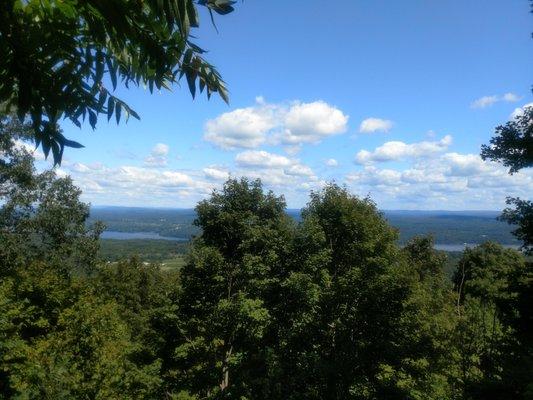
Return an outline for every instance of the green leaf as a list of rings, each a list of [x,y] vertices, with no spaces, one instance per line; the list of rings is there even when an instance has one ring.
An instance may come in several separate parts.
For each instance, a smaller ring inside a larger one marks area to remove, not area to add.
[[[97,110],[98,112],[102,112],[102,110],[108,95],[107,90],[104,89],[100,91],[99,100],[97,106]]]
[[[140,116],[132,109],[128,107],[128,111],[132,116],[138,120],[140,120]]]
[[[115,105],[115,100],[113,96],[110,96],[108,100],[107,109],[107,114],[108,122],[113,114],[113,113]]]
[[[85,146],[75,141],[70,140],[66,139],[65,138],[62,142],[64,146],[74,148],[84,148]]]
[[[104,56],[102,51],[98,50],[96,54],[95,76],[95,83],[97,83],[101,82],[103,77],[104,71]]]
[[[56,141],[52,141],[52,152],[54,161],[54,165],[61,165],[61,150],[59,145]]]
[[[187,74],[186,72],[186,77],[190,92],[193,98],[195,98],[196,89],[196,85],[195,83],[197,74],[196,71],[192,70],[190,70]]]
[[[96,128],[97,118],[96,113],[91,110],[89,110],[89,122],[92,128],[94,129]]]
[[[106,63],[108,67],[111,80],[112,81],[113,89],[116,90],[117,84],[117,67],[116,62],[113,62],[111,58],[107,57],[106,59]]]
[[[117,102],[115,109],[115,113],[116,121],[117,125],[118,125],[120,121],[121,113],[122,104],[121,102]]]

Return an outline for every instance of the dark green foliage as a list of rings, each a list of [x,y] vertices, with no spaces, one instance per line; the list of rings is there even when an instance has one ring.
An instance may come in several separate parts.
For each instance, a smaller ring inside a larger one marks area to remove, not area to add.
[[[13,141],[19,136],[9,134],[3,142],[0,151],[2,164],[2,191],[0,213],[0,398],[53,399],[90,398],[150,398],[160,381],[155,367],[134,361],[137,345],[129,326],[115,303],[95,293],[87,275],[93,273],[97,264],[98,237],[100,226],[90,231],[86,227],[89,206],[79,201],[80,191],[69,178],[58,178],[51,172],[36,174],[30,154]],[[26,134],[28,128],[11,121],[1,129],[21,129]]]
[[[260,181],[231,180],[196,207],[198,235],[192,242],[184,265],[171,271],[136,258],[114,262],[101,262],[98,255],[100,227],[88,228],[88,205],[79,201],[80,192],[68,178],[57,178],[52,172],[36,173],[30,154],[13,139],[27,135],[29,127],[7,119],[1,129],[11,129],[1,154],[0,265],[0,398],[41,399],[307,399],[412,399],[455,400],[526,398],[532,393],[533,359],[533,270],[520,253],[489,242],[463,253],[452,283],[444,273],[447,261],[428,236],[414,238],[401,248],[397,243],[398,235],[370,199],[359,199],[334,183],[313,194],[298,223],[286,213],[284,199],[263,191]],[[165,241],[160,256],[177,251],[180,243]]]
[[[29,134],[30,128],[20,124],[12,118],[5,118],[0,126],[1,143],[0,158],[1,205],[0,210],[0,276],[9,274],[11,269],[31,260],[46,260],[57,265],[57,268],[69,275],[74,269],[80,272],[88,272],[94,267],[96,260],[94,254],[98,247],[98,236],[103,227],[96,223],[92,228],[85,227],[90,207],[78,200],[82,192],[74,186],[70,177],[58,178],[53,171],[38,173],[34,169],[32,155],[18,142]]]
[[[513,174],[521,169],[533,166],[533,107],[525,107],[524,112],[513,120],[496,128],[496,134],[490,141],[491,145],[483,145],[481,151],[481,157],[485,160],[487,159],[501,162],[504,166],[509,167],[509,173]]]
[[[435,315],[443,318],[454,310],[450,306],[451,291],[446,291],[445,280],[441,272],[437,274],[444,295],[431,297],[427,295],[430,284],[420,283],[421,266],[412,267],[395,244],[397,234],[385,221],[371,201],[351,196],[346,190],[330,184],[323,191],[312,194],[310,203],[304,211],[301,229],[296,238],[292,271],[282,286],[283,299],[277,311],[277,325],[281,327],[276,344],[276,369],[275,382],[279,382],[275,398],[345,399],[396,398],[451,398],[452,386],[448,379],[446,345],[436,348],[428,338],[435,339],[439,321]],[[453,323],[448,323],[448,327],[438,334],[443,338],[453,330]],[[429,268],[428,274],[438,268],[438,264]],[[427,264],[433,263],[429,257]]]
[[[8,196],[10,192],[24,187],[30,187],[35,184],[33,177],[33,159],[28,153],[19,147],[15,146],[14,141],[28,139],[27,134],[31,132],[30,128],[27,124],[23,124],[11,117],[0,114],[0,148],[2,152],[2,156],[0,159],[0,196]]]
[[[117,304],[121,316],[131,331],[132,340],[135,345],[130,356],[135,365],[153,372],[153,378],[157,385],[156,393],[160,399],[175,386],[175,366],[173,354],[178,343],[180,327],[178,301],[180,290],[178,274],[163,272],[155,265],[147,265],[136,259],[122,261],[113,265],[107,265],[100,267],[92,283],[97,289],[100,296]]]
[[[271,193],[264,194],[259,180],[252,182],[244,180],[228,180],[221,192],[214,192],[210,199],[199,203],[196,209],[198,216],[196,223],[202,230],[203,234],[193,242],[190,260],[181,272],[182,288],[181,314],[184,321],[183,333],[184,343],[176,349],[176,356],[182,366],[186,387],[192,393],[203,397],[224,396],[232,398],[256,398],[261,394],[262,371],[266,366],[263,346],[271,321],[268,305],[282,275],[290,237],[292,222],[284,212],[285,202]]]
[[[522,113],[504,125],[496,127],[496,135],[490,141],[491,145],[483,145],[481,151],[481,156],[484,160],[488,159],[501,162],[504,166],[509,167],[509,173],[512,174],[524,168],[529,168],[533,166],[533,107],[526,105],[523,109]],[[533,250],[533,204],[531,201],[508,197],[506,203],[510,206],[515,206],[506,208],[499,219],[506,221],[510,224],[518,225],[518,228],[512,232],[517,238],[523,242],[522,248],[527,252],[531,254]],[[531,12],[533,12],[533,1],[530,0]]]
[[[31,117],[34,139],[42,148],[46,156],[52,151],[55,163],[60,163],[65,146],[78,148],[83,146],[64,137],[58,128],[58,122],[65,117],[78,126],[87,118],[91,127],[95,129],[99,114],[106,115],[108,120],[114,116],[118,124],[122,116],[127,119],[130,115],[138,119],[137,113],[108,89],[109,82],[114,92],[118,83],[148,86],[150,91],[163,88],[169,89],[184,76],[193,98],[198,87],[201,93],[205,89],[209,98],[215,91],[228,102],[225,85],[216,69],[202,58],[204,51],[191,41],[191,29],[199,27],[198,5],[206,7],[209,11],[223,15],[233,11],[232,0],[162,0],[134,1],[122,0],[102,1],[60,0],[42,1],[5,0],[0,7],[0,103],[6,103],[8,112],[15,109],[21,121],[27,116]]]
[[[523,200],[516,198],[507,198],[506,203],[510,206],[515,206],[504,209],[500,218],[502,220],[507,222],[512,225],[516,225],[518,227],[512,233],[523,243],[522,248],[527,253],[533,255],[533,201]]]
[[[525,262],[523,255],[513,249],[505,249],[497,244],[488,242],[473,249],[467,249],[464,253],[454,277],[454,283],[459,295],[458,306],[463,314],[458,330],[463,360],[463,379],[465,394],[472,398],[494,399],[513,398],[528,398],[527,393],[533,386],[533,345],[531,329],[532,321],[533,272],[532,265]]]

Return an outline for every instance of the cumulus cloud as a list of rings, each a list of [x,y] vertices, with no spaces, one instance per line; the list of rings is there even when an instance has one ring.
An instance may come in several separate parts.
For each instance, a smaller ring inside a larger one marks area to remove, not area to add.
[[[277,125],[276,107],[267,105],[262,100],[256,104],[256,106],[238,109],[223,114],[214,119],[207,121],[205,128],[204,139],[212,143],[221,148],[228,150],[239,148],[256,148],[265,142],[267,138],[267,133]]]
[[[165,144],[161,143],[157,143],[152,149],[150,153],[144,160],[144,165],[148,167],[163,167],[167,165],[167,158],[169,151],[169,146]]]
[[[492,165],[482,160],[479,155],[471,154],[460,154],[455,152],[446,154],[441,158],[448,167],[447,174],[451,176],[469,176],[486,172],[492,167]]]
[[[110,167],[100,164],[91,164],[75,163],[64,167],[65,171],[71,175],[76,183],[83,191],[83,198],[96,204],[108,204],[144,206],[153,206],[157,205],[179,207],[189,207],[209,194],[217,184],[206,179],[200,179],[202,171],[184,171],[165,168],[155,168],[144,166],[137,166],[125,165],[117,167]]]
[[[310,103],[293,103],[286,113],[283,123],[284,128],[282,134],[278,137],[283,144],[294,145],[300,145],[304,143],[319,143],[323,138],[337,134],[344,133],[347,129],[348,116],[338,109],[322,101],[318,101]]]
[[[493,105],[498,102],[515,102],[520,101],[521,97],[513,93],[506,93],[502,95],[496,95],[484,96],[479,98],[475,100],[471,103],[471,108],[485,108]]]
[[[279,155],[270,153],[266,151],[247,151],[237,154],[235,160],[237,165],[247,167],[256,167],[267,168],[286,167],[292,164],[292,161],[288,158],[284,156]]]
[[[336,159],[332,158],[329,159],[325,161],[325,165],[329,167],[334,167],[338,166],[338,161]]]
[[[255,106],[244,108],[240,108],[221,115],[206,122],[204,129],[204,139],[223,149],[230,150],[246,148],[256,148],[265,143],[282,144],[294,151],[304,143],[317,143],[329,136],[344,133],[347,129],[348,117],[340,110],[322,101],[317,101],[309,103],[295,102],[288,104],[269,104],[261,97],[257,97]]]
[[[295,182],[293,177],[304,177],[316,179],[312,170],[309,166],[302,164],[299,160],[290,158],[284,156],[263,151],[246,151],[238,154],[235,158],[235,164],[243,169],[236,172],[241,175],[247,175],[251,174],[254,176],[272,183],[278,186],[284,184],[290,184]]]
[[[96,162],[98,163],[92,163],[88,165],[81,163],[75,162],[77,163],[69,164],[68,166],[70,170],[81,173],[92,173],[92,172],[100,170],[104,168],[103,164]]]
[[[451,209],[455,208],[464,209],[478,209],[501,208],[506,196],[525,196],[533,190],[533,171],[525,170],[513,175],[509,175],[504,167],[497,163],[482,160],[477,154],[446,153],[429,160],[422,160],[405,169],[398,169],[378,168],[372,165],[365,166],[360,170],[349,173],[345,178],[351,189],[361,195],[369,194],[382,207],[392,203],[401,208]]]
[[[401,173],[395,170],[389,169],[378,169],[372,166],[367,166],[361,171],[355,172],[347,175],[346,178],[349,182],[356,182],[360,184],[364,184],[373,186],[380,185],[388,185],[386,186],[399,185],[401,182]]]
[[[224,181],[228,179],[230,175],[229,175],[228,171],[215,167],[209,167],[203,169],[204,174],[207,179],[218,181]]]
[[[313,172],[311,168],[305,165],[299,164],[294,164],[289,167],[289,168],[285,169],[285,173],[288,175],[297,176],[313,176]]]
[[[523,115],[526,108],[533,108],[533,101],[532,103],[528,103],[521,107],[515,108],[515,109],[510,116],[511,119],[514,119],[518,117]]]
[[[357,153],[354,161],[359,164],[369,164],[375,162],[395,161],[410,158],[419,158],[428,157],[446,150],[452,142],[452,137],[447,135],[439,141],[425,141],[408,144],[400,141],[392,141],[384,143],[383,145],[378,147],[373,151],[362,150]]]
[[[84,192],[84,199],[99,204],[143,205],[181,207],[190,207],[208,196],[214,188],[219,188],[228,176],[258,178],[262,180],[266,188],[285,195],[291,206],[301,206],[307,202],[309,191],[321,188],[331,171],[326,169],[323,175],[315,174],[312,168],[299,159],[263,151],[249,150],[237,154],[233,165],[211,165],[190,170],[177,170],[166,167],[158,168],[127,165],[112,167],[97,163],[65,163],[58,173],[71,175]],[[445,151],[435,153],[431,158],[409,158],[407,167],[381,168],[379,164],[366,164],[345,175],[338,175],[334,178],[341,184],[346,183],[351,191],[362,196],[370,195],[381,208],[501,209],[506,196],[527,197],[533,190],[533,170],[524,170],[509,176],[506,168],[497,163],[481,160],[480,155]],[[444,139],[435,143],[444,144]]]
[[[377,118],[367,118],[360,123],[359,132],[364,133],[385,132],[385,133],[389,132],[393,125],[393,121]]]

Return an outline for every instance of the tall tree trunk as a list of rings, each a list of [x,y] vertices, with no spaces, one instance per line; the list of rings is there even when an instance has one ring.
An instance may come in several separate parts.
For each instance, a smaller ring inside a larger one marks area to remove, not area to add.
[[[222,380],[220,384],[220,388],[222,392],[223,391],[229,386],[229,362],[232,354],[233,346],[229,346],[231,347],[226,351],[225,357],[223,362],[222,373]]]

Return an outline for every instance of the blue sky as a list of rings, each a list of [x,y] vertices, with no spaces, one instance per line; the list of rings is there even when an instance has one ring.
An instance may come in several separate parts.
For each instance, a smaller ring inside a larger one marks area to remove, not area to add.
[[[119,205],[191,207],[230,176],[262,177],[266,187],[286,196],[290,208],[305,205],[309,191],[318,189],[328,181],[335,180],[359,195],[371,195],[382,209],[501,209],[507,195],[532,196],[533,175],[529,169],[509,177],[503,167],[479,160],[480,145],[489,141],[495,126],[505,122],[524,105],[531,103],[533,20],[527,0],[463,0],[433,1],[421,0],[267,1],[249,0],[237,3],[235,13],[217,19],[218,34],[203,13],[197,43],[209,51],[207,58],[218,67],[230,89],[230,106],[215,97],[208,101],[202,96],[192,101],[186,86],[151,95],[144,88],[117,91],[141,116],[141,121],[132,120],[118,127],[102,118],[93,132],[87,124],[81,130],[67,123],[63,126],[66,136],[84,143],[86,149],[68,151],[59,173],[70,174],[84,192],[84,199],[95,205]]]

